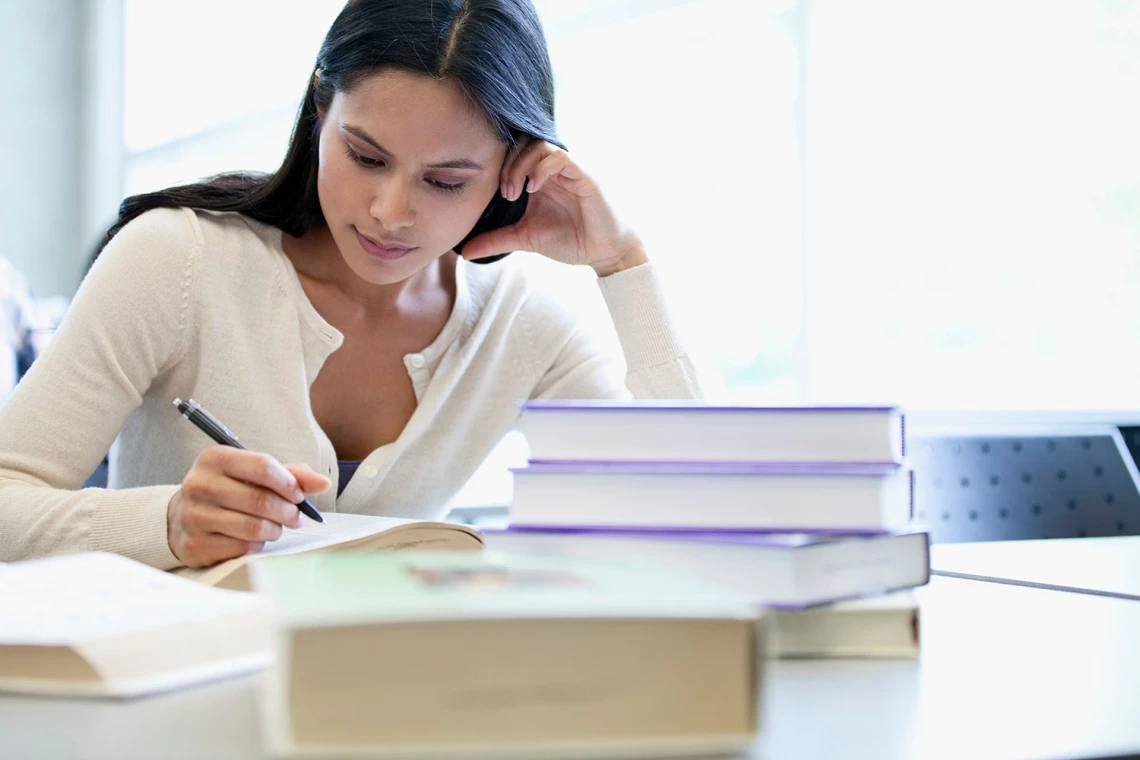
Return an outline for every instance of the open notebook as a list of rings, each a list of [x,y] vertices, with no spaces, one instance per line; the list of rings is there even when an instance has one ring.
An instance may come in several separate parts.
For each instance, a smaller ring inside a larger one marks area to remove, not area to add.
[[[0,691],[61,695],[128,697],[167,690],[263,668],[271,662],[270,632],[265,616],[264,602],[257,596],[203,587],[118,555],[96,552],[0,565]]]
[[[324,524],[305,519],[302,529],[285,531],[279,540],[266,544],[261,552],[225,561],[207,568],[181,568],[173,572],[177,575],[221,588],[245,591],[252,589],[248,572],[249,564],[263,557],[333,550],[442,550],[479,551],[484,543],[479,533],[467,526],[458,524],[387,517],[334,513],[324,513]]]

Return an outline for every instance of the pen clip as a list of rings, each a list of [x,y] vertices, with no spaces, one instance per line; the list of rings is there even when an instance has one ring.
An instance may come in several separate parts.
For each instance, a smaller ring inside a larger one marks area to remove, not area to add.
[[[238,438],[230,429],[215,418],[202,406],[193,399],[188,399],[185,403],[187,407],[201,416],[206,422],[227,435],[236,442]]]

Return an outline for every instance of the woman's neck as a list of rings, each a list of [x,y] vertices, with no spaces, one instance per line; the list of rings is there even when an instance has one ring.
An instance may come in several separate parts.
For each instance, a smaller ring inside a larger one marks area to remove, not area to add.
[[[383,284],[370,283],[357,276],[343,259],[327,226],[315,225],[300,239],[283,232],[282,237],[283,250],[303,279],[322,284],[323,288],[335,290],[343,301],[343,306],[365,319],[384,318],[419,312],[424,301],[437,303],[442,290],[449,302],[454,303],[456,254],[447,253],[406,279],[395,283]]]

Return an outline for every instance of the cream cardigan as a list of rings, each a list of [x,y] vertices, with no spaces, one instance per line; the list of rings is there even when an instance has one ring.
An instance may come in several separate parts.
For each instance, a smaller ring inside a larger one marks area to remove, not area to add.
[[[521,399],[628,397],[686,399],[701,396],[695,372],[670,323],[653,268],[648,263],[598,280],[625,355],[626,375],[579,328],[572,314],[535,289],[509,258],[491,265],[457,264],[455,305],[441,333],[423,350],[403,357],[419,406],[397,440],[370,453],[337,499],[337,453],[311,413],[309,388],[326,358],[340,346],[344,337],[313,308],[281,246],[281,231],[243,216],[161,208],[138,216],[112,240],[83,282],[60,330],[0,411],[0,562],[91,550],[109,550],[163,569],[179,566],[166,539],[166,506],[208,439],[173,410],[174,397],[194,397],[236,431],[247,448],[267,452],[283,462],[304,462],[333,480],[333,488],[312,498],[319,510],[436,519],[498,441],[516,425]],[[112,444],[108,489],[79,489]]]

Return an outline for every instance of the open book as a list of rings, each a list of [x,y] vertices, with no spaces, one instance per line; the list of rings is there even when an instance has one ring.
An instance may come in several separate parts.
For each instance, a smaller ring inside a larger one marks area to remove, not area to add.
[[[479,533],[467,526],[458,524],[387,517],[334,513],[324,513],[324,524],[306,520],[302,529],[285,531],[279,540],[266,544],[262,551],[222,562],[206,568],[182,568],[172,571],[177,575],[221,588],[243,591],[252,590],[248,569],[249,565],[262,557],[299,554],[317,551],[342,550],[370,551],[375,550],[440,550],[479,551],[484,543]]]
[[[167,690],[265,668],[272,658],[271,636],[263,601],[256,596],[203,587],[115,554],[96,552],[0,565],[0,691],[61,695],[128,697]]]

